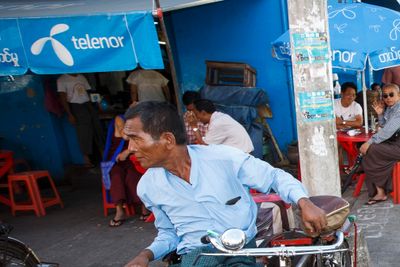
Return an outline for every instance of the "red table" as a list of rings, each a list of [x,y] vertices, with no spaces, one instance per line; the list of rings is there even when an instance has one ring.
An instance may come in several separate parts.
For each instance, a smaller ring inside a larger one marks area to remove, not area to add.
[[[337,134],[337,139],[340,144],[346,152],[348,156],[349,167],[350,165],[351,167],[354,163],[356,158],[359,153],[359,151],[357,147],[357,143],[363,143],[370,139],[370,137],[374,134],[370,132],[367,134],[364,132],[358,135],[354,136],[350,136],[345,132],[338,131]]]

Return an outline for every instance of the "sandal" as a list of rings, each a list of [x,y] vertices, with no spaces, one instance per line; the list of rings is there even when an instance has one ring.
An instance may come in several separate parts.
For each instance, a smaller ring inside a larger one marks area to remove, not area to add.
[[[112,219],[109,223],[109,227],[118,227],[122,225],[125,221],[125,219],[122,219],[118,220]]]
[[[385,199],[381,199],[377,200],[372,198],[368,200],[368,201],[364,204],[369,206],[374,205],[378,203],[386,201],[388,198],[386,197]]]

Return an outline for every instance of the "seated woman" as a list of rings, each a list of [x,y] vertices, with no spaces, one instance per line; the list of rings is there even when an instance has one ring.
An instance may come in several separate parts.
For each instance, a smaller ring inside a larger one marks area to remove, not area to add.
[[[362,167],[366,176],[366,184],[370,198],[366,205],[372,205],[387,200],[387,193],[392,192],[392,173],[394,164],[400,160],[400,96],[399,87],[394,84],[387,84],[382,88],[383,103],[375,103],[374,108],[378,116],[379,124],[382,128],[360,147],[360,152],[364,155],[362,163]]]
[[[348,128],[352,127],[355,128],[361,127],[363,124],[362,109],[360,105],[355,101],[357,91],[357,87],[354,83],[350,82],[344,82],[341,87],[341,98],[335,100],[334,105],[336,120],[336,125],[337,129]]]
[[[130,205],[134,204],[139,205],[143,205],[137,195],[136,188],[142,174],[138,172],[132,163],[129,159],[130,151],[129,153],[128,146],[129,142],[125,141],[122,150],[116,158],[116,162],[110,172],[111,185],[110,190],[111,199],[116,206],[116,213],[113,219],[109,222],[109,226],[114,227],[121,226],[125,219],[125,214],[123,206],[125,204]],[[114,133],[111,140],[111,146],[107,157],[109,161],[114,154],[123,139],[127,139],[123,133],[123,129],[125,122],[121,116],[117,116],[115,119],[114,128]]]

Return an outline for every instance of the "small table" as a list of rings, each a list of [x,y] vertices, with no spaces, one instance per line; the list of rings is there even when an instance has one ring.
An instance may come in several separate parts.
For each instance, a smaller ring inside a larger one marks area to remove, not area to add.
[[[356,157],[359,153],[359,151],[357,147],[357,143],[363,143],[369,140],[373,134],[373,133],[369,132],[369,133],[362,132],[362,133],[355,136],[351,136],[349,135],[345,132],[338,131],[337,134],[337,139],[340,144],[346,152],[348,156],[349,167],[350,166],[352,166],[355,162]]]

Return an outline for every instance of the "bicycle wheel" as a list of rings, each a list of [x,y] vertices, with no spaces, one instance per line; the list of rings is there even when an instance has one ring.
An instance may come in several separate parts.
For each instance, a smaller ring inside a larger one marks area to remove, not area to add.
[[[25,245],[20,241],[16,239],[9,237],[0,237],[0,267],[36,267],[40,262],[39,260],[32,250]]]
[[[351,252],[352,251],[348,250],[347,251],[331,253],[319,255],[316,255],[316,257],[314,257],[314,262],[313,267],[351,267],[352,265],[352,261]],[[340,249],[349,249],[349,245],[346,239],[343,243],[339,248]]]

